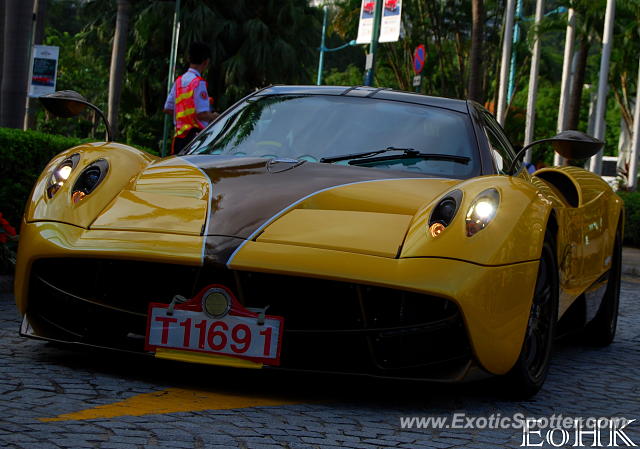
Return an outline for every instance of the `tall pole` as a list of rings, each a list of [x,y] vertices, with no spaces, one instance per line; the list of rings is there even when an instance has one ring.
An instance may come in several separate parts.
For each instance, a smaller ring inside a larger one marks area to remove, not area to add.
[[[629,172],[628,177],[628,189],[633,191],[637,189],[638,163],[638,158],[640,154],[640,64],[639,62],[638,81],[636,85],[636,98],[632,136],[632,140]]]
[[[508,105],[511,102],[515,88],[516,61],[517,57],[515,46],[519,40],[520,34],[520,28],[518,20],[515,20],[513,36],[513,44],[511,54],[509,80],[507,97],[507,101]],[[516,7],[515,18],[519,20],[522,16],[522,0],[517,0],[517,5]]]
[[[322,78],[324,61],[325,43],[326,30],[327,26],[328,14],[328,7],[326,4],[323,8],[324,17],[323,18],[323,23],[321,40],[318,71],[317,77],[317,81],[316,85],[322,85]]]
[[[509,63],[511,52],[513,32],[515,0],[507,0],[506,15],[505,20],[501,66],[498,97],[498,102],[496,116],[498,122],[503,126],[506,118],[507,88],[509,67]]]
[[[595,120],[594,133],[594,137],[604,141],[605,129],[605,116],[608,88],[608,78],[610,58],[613,35],[613,29],[615,14],[615,0],[607,0],[607,3],[603,36],[602,53],[599,76],[598,95]],[[602,162],[602,155],[603,151],[602,149],[590,159],[590,170],[597,174],[601,174]]]
[[[570,91],[571,67],[575,37],[575,9],[569,8],[568,12],[563,65],[561,88],[557,126],[557,132],[559,133],[565,130],[566,124]],[[557,166],[565,164],[565,159],[561,157],[558,153],[555,153],[553,164]]]
[[[369,55],[367,55],[367,71],[365,75],[365,80],[364,84],[367,86],[372,86],[374,77],[375,67],[375,59],[380,31],[380,26],[383,0],[375,0],[375,9],[373,21],[373,29],[370,47]]]
[[[533,138],[535,121],[535,108],[537,93],[538,82],[539,64],[541,50],[540,45],[539,27],[544,13],[544,0],[537,0],[536,4],[535,21],[536,34],[532,51],[527,106],[524,145],[527,146],[534,140]],[[531,163],[532,161],[532,150],[528,149],[525,156],[525,161]]]
[[[180,0],[175,0],[175,6],[173,22],[172,37],[170,55],[168,79],[167,80],[167,94],[170,92],[175,78],[175,68],[177,56],[177,50],[179,37],[180,21]],[[161,156],[164,157],[167,153],[166,148],[169,130],[169,126],[173,124],[172,118],[165,114],[164,120],[163,141],[162,140]]]

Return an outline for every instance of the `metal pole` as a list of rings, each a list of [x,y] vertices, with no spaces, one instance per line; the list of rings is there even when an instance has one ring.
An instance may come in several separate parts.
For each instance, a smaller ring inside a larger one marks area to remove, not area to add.
[[[500,77],[499,82],[498,102],[496,114],[497,121],[503,126],[506,118],[507,86],[508,80],[509,62],[511,51],[513,31],[515,0],[507,0],[506,14],[505,21],[502,53]]]
[[[594,137],[604,141],[605,131],[605,116],[608,88],[608,80],[609,66],[613,34],[613,27],[615,15],[615,0],[607,0],[607,4],[605,16],[605,22],[603,36],[602,55],[599,76],[598,97],[595,120],[594,133]],[[597,174],[601,174],[603,149],[590,159],[590,170]]]
[[[557,132],[559,133],[565,130],[568,108],[569,97],[570,93],[571,67],[575,35],[575,9],[569,8],[568,12],[565,44],[561,88],[557,125]],[[559,154],[555,153],[553,165],[564,165],[565,161]]]
[[[535,121],[535,108],[537,93],[538,82],[539,64],[541,50],[540,45],[540,36],[536,34],[532,50],[532,57],[530,73],[527,106],[524,145],[527,146],[534,140],[533,138]],[[539,31],[538,27],[543,17],[544,11],[544,0],[537,0],[536,4],[535,21],[536,33]],[[531,163],[532,161],[532,151],[530,148],[525,155],[525,161]]]
[[[365,77],[365,86],[372,86],[374,77],[375,67],[375,55],[377,50],[378,42],[380,31],[380,26],[383,0],[375,0],[375,7],[372,37],[370,45],[370,67],[368,67]]]
[[[325,43],[326,30],[327,26],[328,14],[328,7],[326,4],[323,8],[324,15],[323,19],[323,23],[321,40],[318,71],[317,77],[317,81],[316,85],[322,85],[322,78],[324,61]]]
[[[519,40],[520,32],[520,28],[518,20],[515,21],[513,36],[513,44],[511,53],[511,57],[509,77],[508,91],[507,98],[507,104],[511,104],[510,103],[512,99],[515,87],[515,83],[516,61],[517,57],[516,50],[515,46]],[[520,19],[522,16],[522,0],[517,0],[516,12],[515,13],[515,18]]]
[[[177,56],[177,50],[179,37],[180,21],[180,0],[176,0],[174,13],[173,24],[171,47],[170,53],[169,70],[167,82],[167,94],[170,92],[175,78],[175,68]],[[170,125],[174,125],[172,118],[165,114],[164,120],[163,141],[162,140],[161,156],[163,157],[167,154],[166,147]]]
[[[636,99],[634,117],[633,130],[630,160],[630,164],[628,178],[628,189],[633,191],[637,189],[638,163],[638,157],[640,153],[640,64],[639,62],[638,78],[638,82],[636,85]]]

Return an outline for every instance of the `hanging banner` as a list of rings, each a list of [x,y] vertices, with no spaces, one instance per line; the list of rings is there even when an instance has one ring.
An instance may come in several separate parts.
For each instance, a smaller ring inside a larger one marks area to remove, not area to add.
[[[361,8],[361,12],[357,38],[356,40],[357,44],[366,44],[370,43],[372,38],[374,17],[376,1],[374,0],[362,0]]]
[[[401,14],[402,0],[384,0],[379,40],[379,42],[395,42],[399,40],[401,24]]]
[[[59,54],[59,47],[53,46],[35,45],[33,50],[32,67],[32,73],[29,91],[29,96],[35,98],[55,92],[57,73],[57,69]]]

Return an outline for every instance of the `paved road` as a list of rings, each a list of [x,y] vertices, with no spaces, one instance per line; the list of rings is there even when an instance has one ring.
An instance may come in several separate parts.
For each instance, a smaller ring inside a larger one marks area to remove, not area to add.
[[[604,417],[621,416],[640,420],[640,282],[631,279],[624,282],[618,335],[613,345],[602,350],[586,347],[575,341],[563,341],[557,346],[549,378],[543,390],[530,402],[510,402],[499,399],[500,382],[452,386],[427,385],[423,383],[367,380],[352,378],[226,369],[189,365],[102,352],[72,351],[17,336],[18,320],[10,295],[0,295],[0,447],[25,448],[250,448],[285,448],[292,449],[338,447],[369,449],[378,447],[423,448],[467,447],[472,448],[521,447],[522,429],[401,429],[400,417],[453,417],[455,413],[466,413],[468,417],[510,416],[517,413],[538,418],[561,414],[566,417]],[[635,444],[640,444],[640,424],[636,421],[623,430]],[[544,438],[533,433],[530,442],[552,447]],[[609,444],[608,433],[602,432],[602,446]],[[584,444],[589,448],[593,437],[586,436]],[[576,442],[572,432],[568,446]]]

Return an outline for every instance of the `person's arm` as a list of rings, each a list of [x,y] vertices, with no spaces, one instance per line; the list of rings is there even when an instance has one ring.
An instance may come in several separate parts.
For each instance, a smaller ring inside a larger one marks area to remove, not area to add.
[[[194,94],[194,98],[196,111],[197,115],[197,119],[204,122],[210,122],[216,119],[220,115],[216,112],[210,111],[210,105],[206,82],[202,81],[198,86]]]
[[[164,113],[173,116],[175,107],[175,95],[174,91],[175,87],[175,83],[174,83],[166,99],[163,110]]]
[[[204,111],[197,114],[197,116],[198,120],[208,122],[215,120],[219,115],[220,114],[216,112]]]

